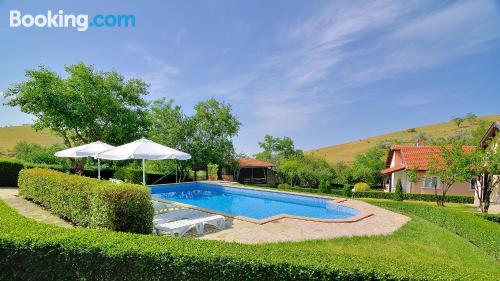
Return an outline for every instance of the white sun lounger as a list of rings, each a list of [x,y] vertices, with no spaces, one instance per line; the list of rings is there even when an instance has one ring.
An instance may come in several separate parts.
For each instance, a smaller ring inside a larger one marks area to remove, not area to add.
[[[154,212],[156,215],[168,212],[176,211],[181,209],[182,208],[173,204],[172,204],[161,202],[155,200],[151,200],[154,210]]]
[[[158,233],[162,232],[181,237],[188,231],[193,228],[196,228],[198,235],[203,235],[205,225],[212,225],[220,229],[224,228],[225,224],[225,218],[220,215],[207,214],[199,211],[188,209],[184,209],[155,216],[153,221],[155,230]]]

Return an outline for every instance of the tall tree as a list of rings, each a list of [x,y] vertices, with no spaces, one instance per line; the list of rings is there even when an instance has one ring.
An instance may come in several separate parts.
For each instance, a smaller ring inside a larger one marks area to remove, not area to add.
[[[7,105],[20,107],[21,111],[35,116],[34,129],[39,130],[47,127],[61,137],[67,147],[71,147],[98,140],[112,144],[122,144],[145,135],[148,127],[148,122],[146,116],[147,104],[142,97],[148,93],[148,86],[144,81],[137,79],[125,80],[123,76],[114,71],[96,71],[92,66],[79,63],[64,67],[69,77],[63,78],[56,73],[42,66],[36,69],[26,71],[25,75],[28,80],[13,85],[6,90],[4,95],[8,100]],[[72,160],[73,171],[77,171],[83,168],[84,160],[77,161]]]
[[[200,102],[194,106],[195,114],[189,120],[193,130],[191,145],[189,152],[193,156],[192,163],[195,170],[203,168],[206,170],[208,163],[217,164],[221,167],[234,158],[235,153],[232,138],[238,135],[241,124],[236,116],[232,111],[231,105],[212,98],[206,101]]]
[[[455,117],[451,120],[457,125],[457,128],[460,128],[462,123],[466,120],[465,119],[461,117]]]
[[[436,156],[431,157],[428,169],[426,173],[427,178],[437,177],[433,182],[437,206],[444,206],[445,197],[450,188],[456,183],[469,181],[476,175],[475,168],[477,156],[474,151],[463,149],[463,141],[456,141],[451,144],[445,145],[441,145],[439,152]],[[438,192],[438,184],[440,181],[442,185],[440,194]]]
[[[386,150],[382,149],[378,147],[373,147],[365,153],[358,154],[352,164],[351,169],[351,175],[354,181],[360,182],[365,182],[372,186],[382,185],[382,176],[380,172],[385,166],[384,159],[386,155]]]
[[[164,145],[186,152],[190,152],[193,133],[193,129],[192,122],[189,121],[189,117],[183,113],[181,106],[175,105],[173,100],[160,99],[153,102],[149,116],[149,120],[151,124],[151,128],[149,132],[149,138]],[[166,160],[162,161],[153,161],[156,170],[165,173],[171,173],[174,169],[177,175],[178,181],[183,181],[188,174],[189,161],[176,161],[174,165],[173,160]]]
[[[476,194],[479,200],[479,208],[484,213],[488,213],[492,193],[500,184],[500,151],[499,153],[500,145],[500,137],[497,136],[496,138],[492,139],[485,150],[478,149],[475,167],[476,175],[479,180],[479,185],[476,189]]]
[[[298,154],[301,154],[301,151],[295,149],[294,143],[292,139],[288,137],[274,137],[270,135],[265,135],[263,142],[259,142],[259,146],[264,150],[256,155],[257,160],[258,159],[272,161],[277,159],[281,157],[285,158],[289,158]]]

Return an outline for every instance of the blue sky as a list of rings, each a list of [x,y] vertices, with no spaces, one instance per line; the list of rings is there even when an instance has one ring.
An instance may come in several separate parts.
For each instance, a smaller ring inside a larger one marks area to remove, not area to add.
[[[0,92],[13,83],[23,81],[24,71],[42,64],[62,74],[64,65],[82,61],[102,70],[114,69],[128,77],[139,77],[151,84],[149,100],[165,97],[172,98],[190,114],[195,102],[213,97],[230,102],[243,124],[240,134],[235,140],[238,152],[254,153],[259,150],[257,143],[266,134],[293,137],[298,148],[309,149],[350,141],[382,133],[443,121],[472,112],[479,115],[500,113],[500,5],[498,1],[276,1],[0,1]],[[136,16],[136,28],[95,28],[82,33],[72,29],[9,28],[9,10],[19,10],[23,13],[42,14],[61,9],[67,14],[132,14]],[[21,113],[15,108],[0,106],[0,126],[30,123],[31,117]]]

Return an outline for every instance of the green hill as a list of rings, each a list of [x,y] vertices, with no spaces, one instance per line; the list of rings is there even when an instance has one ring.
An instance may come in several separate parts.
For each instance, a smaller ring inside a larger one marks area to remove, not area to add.
[[[352,162],[357,154],[365,152],[372,147],[383,141],[390,140],[411,140],[417,132],[424,132],[434,137],[446,137],[455,133],[457,128],[456,124],[453,122],[444,122],[415,128],[416,132],[410,132],[408,129],[376,136],[342,144],[334,145],[308,151],[306,153],[315,157],[322,158],[330,163],[334,163],[339,161],[343,161]],[[498,120],[500,120],[500,114],[496,115],[480,116],[479,119],[485,120],[491,122]],[[465,121],[461,128],[469,128],[469,125]]]
[[[49,146],[55,144],[62,143],[62,140],[58,137],[52,134],[47,130],[37,132],[29,125],[23,125],[21,126],[14,126],[0,127],[0,150],[12,150],[16,144],[21,141],[25,141],[31,143],[35,143],[39,144],[43,146]]]

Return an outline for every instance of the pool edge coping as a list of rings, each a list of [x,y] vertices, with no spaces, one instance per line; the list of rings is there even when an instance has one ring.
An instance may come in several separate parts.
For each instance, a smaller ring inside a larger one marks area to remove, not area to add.
[[[261,225],[278,220],[286,218],[317,222],[330,223],[351,223],[359,221],[373,215],[374,214],[364,209],[347,206],[343,203],[349,200],[345,198],[338,198],[327,196],[307,194],[302,193],[277,190],[277,191],[254,187],[241,186],[231,185],[230,183],[209,181],[197,181],[202,183],[206,183],[237,188],[249,189],[261,191],[274,192],[312,197],[327,199],[331,199],[327,204],[334,204],[353,209],[354,209],[360,212],[356,215],[348,218],[338,219],[325,219],[297,216],[286,214],[280,214],[262,219],[255,219],[247,217],[235,215],[218,211],[207,209],[192,205],[158,198],[155,198],[154,200],[171,204],[178,206],[224,216]]]

